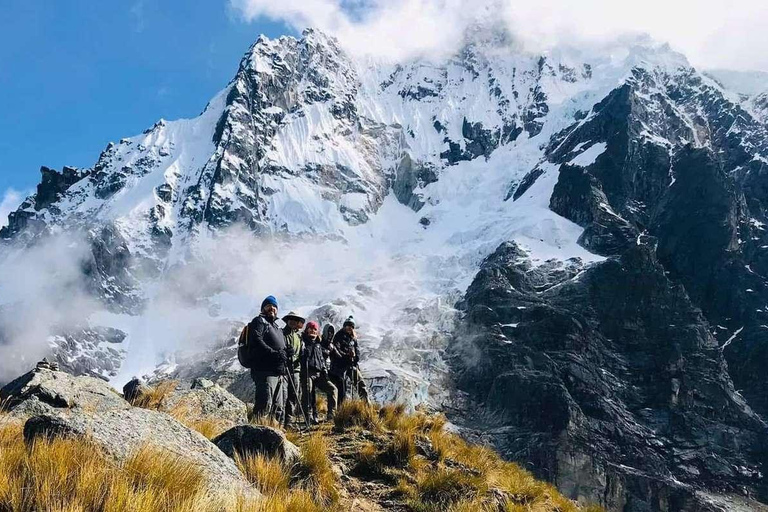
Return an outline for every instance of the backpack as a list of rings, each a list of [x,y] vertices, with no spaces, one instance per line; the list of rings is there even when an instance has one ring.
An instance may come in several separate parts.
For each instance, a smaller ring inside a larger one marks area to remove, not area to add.
[[[249,324],[246,324],[241,333],[239,337],[238,342],[237,355],[239,363],[245,368],[251,368],[251,362],[249,357],[249,353],[250,353],[248,344],[249,340]]]

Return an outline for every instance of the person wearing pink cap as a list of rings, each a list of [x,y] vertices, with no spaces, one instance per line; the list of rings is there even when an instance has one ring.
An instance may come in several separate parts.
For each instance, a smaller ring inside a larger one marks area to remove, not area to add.
[[[311,321],[306,324],[302,336],[301,371],[302,395],[304,413],[308,422],[315,424],[319,422],[317,414],[316,399],[316,393],[318,389],[326,394],[328,398],[328,419],[332,419],[335,411],[337,399],[337,389],[328,378],[328,369],[326,363],[324,351],[319,334],[320,329],[318,322]]]

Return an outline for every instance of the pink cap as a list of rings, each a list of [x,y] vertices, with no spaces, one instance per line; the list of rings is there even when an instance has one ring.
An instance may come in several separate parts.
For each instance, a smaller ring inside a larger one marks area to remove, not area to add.
[[[314,327],[314,329],[319,331],[319,327],[318,323],[314,321],[307,322],[305,330],[307,330],[311,327]]]

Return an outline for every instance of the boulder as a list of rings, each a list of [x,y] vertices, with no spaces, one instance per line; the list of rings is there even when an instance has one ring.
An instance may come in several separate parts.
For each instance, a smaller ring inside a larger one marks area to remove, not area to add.
[[[66,414],[53,415],[49,414],[30,417],[24,425],[24,438],[27,444],[41,437],[59,436],[76,438],[85,436],[119,462],[126,460],[144,446],[158,447],[185,459],[201,470],[209,483],[211,495],[221,498],[229,498],[241,493],[251,496],[258,496],[231,459],[199,433],[186,427],[170,416],[161,412],[132,407],[127,409],[116,409],[104,411],[96,416],[73,411]]]
[[[290,465],[297,462],[300,456],[300,451],[298,447],[289,441],[281,431],[266,426],[244,425],[239,425],[221,434],[212,441],[223,453],[232,458],[238,453],[245,455],[249,453],[260,453],[272,457],[278,457]]]
[[[137,399],[150,391],[150,387],[138,378],[135,377],[123,386],[123,397],[130,403],[134,404]]]
[[[210,419],[223,421],[230,425],[247,424],[247,408],[245,404],[228,391],[206,379],[196,379],[190,389],[177,389],[162,400],[160,410],[168,412],[181,412],[184,416],[199,420]]]
[[[112,388],[103,380],[91,377],[80,376],[76,377],[64,372],[52,370],[45,367],[38,367],[33,370],[10,382],[0,390],[0,400],[14,416],[25,417],[65,410],[78,410],[88,412],[128,409],[130,405]]]
[[[215,384],[214,382],[208,379],[204,378],[195,378],[191,386],[192,389],[206,389],[214,386]]]

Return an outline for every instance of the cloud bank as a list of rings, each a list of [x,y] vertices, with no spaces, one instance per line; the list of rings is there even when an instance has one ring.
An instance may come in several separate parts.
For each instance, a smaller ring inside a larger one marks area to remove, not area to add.
[[[230,6],[248,22],[264,18],[285,22],[298,30],[308,27],[316,27],[333,34],[351,51],[395,60],[454,49],[467,28],[476,22],[490,19],[504,24],[520,44],[533,51],[541,51],[558,44],[607,41],[625,33],[646,33],[685,54],[694,65],[704,68],[754,69],[768,71],[768,11],[763,0],[744,0],[735,4],[714,0],[648,0],[626,3],[603,0],[542,0],[536,3],[513,0],[283,0],[230,0]]]
[[[8,188],[0,201],[0,228],[5,227],[8,223],[8,215],[17,209],[24,197],[22,193],[12,188]]]

